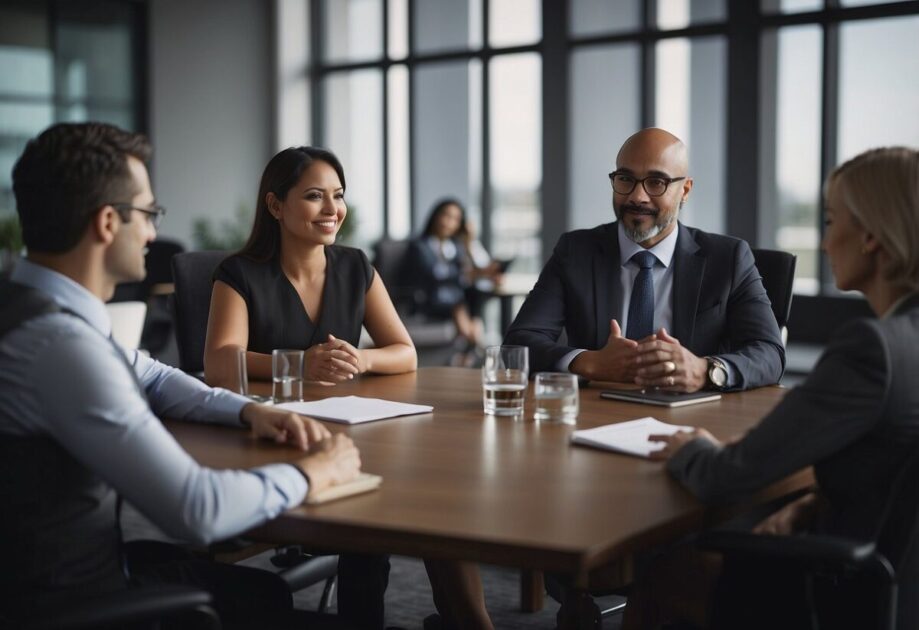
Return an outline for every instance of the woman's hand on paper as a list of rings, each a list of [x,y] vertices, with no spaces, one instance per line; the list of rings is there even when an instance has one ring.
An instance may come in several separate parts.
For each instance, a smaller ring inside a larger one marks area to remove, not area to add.
[[[684,446],[688,443],[699,438],[707,440],[717,446],[720,446],[720,442],[711,434],[705,429],[698,428],[692,431],[679,431],[669,435],[663,434],[651,435],[647,438],[651,442],[658,442],[664,444],[663,448],[651,453],[650,459],[657,461],[664,461],[668,460]]]
[[[310,481],[309,493],[317,492],[326,488],[353,480],[359,475],[361,467],[360,453],[349,436],[339,433],[315,444],[308,455],[297,463],[301,470],[306,474]]]
[[[329,438],[331,434],[327,428],[315,420],[292,412],[265,405],[251,403],[244,406],[240,413],[240,418],[244,423],[249,425],[254,435],[261,438],[271,439],[280,444],[286,443],[297,447],[306,450],[312,445]]]

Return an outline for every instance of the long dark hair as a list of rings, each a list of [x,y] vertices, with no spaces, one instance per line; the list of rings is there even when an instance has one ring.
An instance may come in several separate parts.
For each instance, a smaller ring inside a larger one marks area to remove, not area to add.
[[[280,224],[270,212],[267,203],[267,195],[272,192],[279,199],[284,199],[306,170],[318,161],[325,162],[335,170],[344,190],[346,186],[344,171],[340,161],[330,150],[308,146],[286,148],[273,157],[266,166],[261,178],[256,206],[253,228],[248,240],[238,254],[259,262],[265,262],[279,255],[280,245]]]
[[[453,205],[457,206],[460,210],[461,216],[460,226],[457,231],[451,238],[462,236],[466,230],[466,212],[465,208],[460,201],[454,198],[443,198],[435,203],[430,212],[428,219],[422,232],[422,236],[427,237],[433,235],[434,231],[434,226],[440,214],[444,212],[448,206]]]

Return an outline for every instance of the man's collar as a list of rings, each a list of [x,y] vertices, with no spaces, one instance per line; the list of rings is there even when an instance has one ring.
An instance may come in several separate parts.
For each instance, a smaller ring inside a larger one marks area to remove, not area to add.
[[[651,251],[664,267],[669,267],[672,261],[677,242],[680,229],[678,222],[671,233],[653,247],[646,249],[631,240],[625,235],[624,228],[621,221],[617,221],[617,235],[620,253],[620,262],[622,266],[628,263],[631,259],[633,255],[641,251]]]
[[[18,261],[11,274],[10,280],[39,290],[51,297],[60,307],[71,311],[86,321],[106,337],[111,334],[111,321],[103,302],[83,286],[66,276],[49,268],[23,258]]]

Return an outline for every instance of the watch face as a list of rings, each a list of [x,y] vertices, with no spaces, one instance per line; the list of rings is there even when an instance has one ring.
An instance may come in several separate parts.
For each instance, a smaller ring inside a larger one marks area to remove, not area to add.
[[[726,383],[726,372],[723,367],[713,362],[709,370],[709,378],[716,387],[723,387]]]

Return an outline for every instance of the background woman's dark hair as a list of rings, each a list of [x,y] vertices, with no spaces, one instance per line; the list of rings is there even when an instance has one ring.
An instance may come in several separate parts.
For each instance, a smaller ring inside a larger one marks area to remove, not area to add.
[[[431,236],[434,231],[434,226],[438,217],[448,206],[453,205],[457,206],[460,210],[461,214],[461,219],[460,226],[455,236],[461,235],[466,228],[466,211],[461,202],[454,198],[443,198],[435,203],[431,210],[424,228],[422,232],[422,236]]]
[[[332,152],[322,148],[306,146],[284,149],[273,157],[265,167],[260,183],[252,232],[247,242],[239,253],[257,262],[265,262],[280,254],[280,228],[278,220],[270,213],[267,203],[267,195],[272,192],[280,200],[285,199],[288,193],[308,168],[318,161],[326,163],[336,171],[343,190],[346,186],[343,168],[339,160]]]
[[[152,152],[149,142],[143,135],[123,130],[110,124],[90,122],[86,123],[60,123],[50,127],[28,143],[12,172],[13,186],[24,242],[29,251],[48,253],[64,253],[74,248],[83,236],[91,219],[100,208],[108,204],[128,203],[140,192],[128,166],[128,155],[146,163]]]

